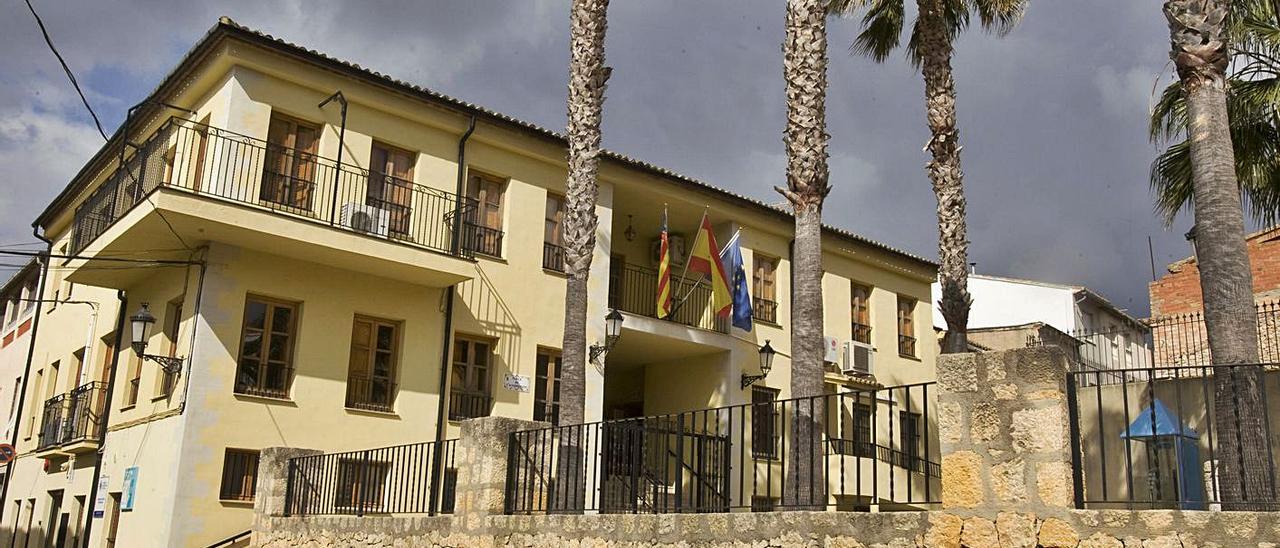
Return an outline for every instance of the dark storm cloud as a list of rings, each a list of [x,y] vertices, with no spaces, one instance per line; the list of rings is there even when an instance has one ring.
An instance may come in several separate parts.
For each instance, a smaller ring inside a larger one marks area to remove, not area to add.
[[[1154,236],[1158,266],[1186,255],[1185,221],[1167,232],[1152,214],[1145,173],[1155,150],[1145,139],[1145,117],[1152,90],[1166,65],[1167,35],[1157,1],[1075,0],[1068,2],[1033,1],[1024,23],[1004,39],[971,33],[958,42],[955,62],[973,257],[982,272],[1090,285],[1138,315],[1147,313],[1146,282],[1151,278],[1145,238]],[[563,128],[567,45],[567,1],[369,2],[231,2],[216,6],[138,0],[125,2],[38,3],[55,38],[110,127],[119,122],[123,108],[141,98],[221,14],[296,43],[547,126]],[[783,7],[778,1],[613,1],[608,39],[608,61],[614,68],[606,105],[605,140],[608,147],[767,201],[780,201],[770,188],[783,181],[781,51]],[[829,98],[833,191],[825,210],[827,221],[927,256],[935,256],[934,200],[926,177],[921,79],[899,54],[880,66],[847,52],[856,29],[850,21],[831,24],[831,84]],[[29,240],[29,220],[101,144],[24,7],[10,2],[0,11],[0,186],[0,243]]]

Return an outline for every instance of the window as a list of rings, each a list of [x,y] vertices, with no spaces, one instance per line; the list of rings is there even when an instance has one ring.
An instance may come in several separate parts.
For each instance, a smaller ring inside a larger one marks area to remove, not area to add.
[[[164,335],[169,357],[177,357],[178,349],[183,310],[183,303],[180,299],[170,303],[167,307],[164,323]],[[158,397],[167,397],[171,395],[175,386],[177,378],[177,371],[172,372],[160,367],[159,382],[156,393]]]
[[[298,304],[250,296],[247,300],[246,305],[235,392],[241,394],[281,398],[288,398],[293,371],[292,363]]]
[[[265,165],[259,199],[270,204],[299,209],[310,210],[317,168],[315,158],[320,132],[317,127],[273,113],[269,124]]]
[[[456,336],[454,343],[454,352],[451,375],[451,390],[449,412],[450,421],[489,416],[491,404],[489,372],[492,349],[492,341]]]
[[[898,296],[897,307],[899,350],[900,355],[908,357],[916,357],[916,341],[913,315],[916,301],[906,297]]]
[[[480,173],[472,173],[468,179],[467,197],[475,201],[476,210],[467,224],[467,230],[464,234],[464,239],[468,249],[485,255],[500,256],[503,236],[503,197],[505,192],[506,182],[498,178]]]
[[[399,323],[390,321],[358,316],[353,321],[347,389],[346,406],[350,408],[390,412],[393,408],[395,389],[394,381],[397,373],[397,358],[399,343]]]
[[[29,414],[29,418],[24,439],[30,439],[35,429],[35,425],[37,413],[36,406],[32,405]],[[35,374],[35,381],[31,386],[31,391],[34,397],[38,397],[40,388],[43,383],[44,373],[44,369],[38,369]]]
[[[834,452],[840,454],[867,457],[875,457],[874,453],[872,423],[872,411],[870,405],[862,403],[853,403],[847,406],[841,400],[844,416],[844,423],[841,439],[839,443]]]
[[[258,473],[259,452],[253,450],[235,449],[227,448],[224,455],[224,462],[219,499],[233,501],[253,501],[256,490],[256,481]]]
[[[871,343],[870,297],[871,293],[870,287],[855,283],[851,286],[852,330],[852,340],[867,344]]]
[[[548,192],[546,202],[544,219],[544,235],[543,268],[556,271],[564,271],[563,228],[563,219],[565,207],[565,197]]]
[[[769,323],[777,323],[776,310],[777,306],[776,293],[776,272],[778,265],[778,259],[758,254],[753,254],[753,272],[754,318]]]
[[[900,427],[900,450],[907,462],[902,463],[903,467],[914,470],[917,465],[915,461],[919,459],[921,442],[921,414],[912,412],[899,411]]]
[[[338,489],[335,495],[335,505],[340,508],[379,509],[382,505],[384,486],[389,475],[390,463],[386,462],[352,458],[339,459],[337,478]]]
[[[751,410],[752,434],[752,449],[753,457],[757,459],[773,459],[778,457],[778,433],[780,429],[777,424],[778,412],[775,405],[779,390],[765,387],[752,387],[752,406]]]
[[[110,493],[110,518],[107,527],[107,532],[105,542],[107,548],[114,548],[117,544],[118,533],[120,517],[120,510],[122,499],[122,492]]]
[[[554,425],[558,425],[561,385],[561,356],[559,351],[547,349],[539,349],[536,358],[536,372],[533,419],[537,421],[547,421]]]
[[[136,405],[139,397],[143,362],[133,352],[127,353],[128,367],[128,375],[129,381],[125,388],[124,409]]]
[[[368,205],[388,211],[388,228],[391,234],[403,236],[409,235],[412,216],[414,153],[376,142],[372,146],[370,162],[370,173],[366,201]]]

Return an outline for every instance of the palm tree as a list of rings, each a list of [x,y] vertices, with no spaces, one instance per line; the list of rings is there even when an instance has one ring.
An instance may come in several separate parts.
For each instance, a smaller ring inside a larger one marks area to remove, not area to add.
[[[940,311],[948,326],[942,349],[946,353],[967,352],[967,326],[971,300],[967,287],[968,264],[964,193],[956,119],[956,99],[951,63],[954,38],[968,26],[971,15],[976,13],[983,28],[1003,34],[1011,30],[1023,13],[1027,0],[917,0],[918,13],[907,46],[907,54],[912,63],[921,68],[925,86],[926,119],[932,136],[927,145],[933,158],[926,166],[937,200],[940,266],[938,276],[941,287]],[[854,49],[882,63],[900,43],[905,21],[905,0],[828,0],[831,13],[849,16],[865,11],[861,19],[862,29],[853,45]]]
[[[790,466],[787,507],[798,508],[815,505],[815,497],[825,492],[824,479],[814,473],[814,463],[821,457],[820,442],[824,413],[821,398],[824,372],[822,279],[821,216],[823,202],[829,191],[825,99],[827,84],[827,49],[825,0],[788,0],[783,48],[787,116],[783,139],[787,155],[787,188],[775,187],[788,200],[794,212],[795,236],[792,256],[791,397],[814,399],[793,401],[793,456]]]
[[[594,251],[597,220],[595,209],[598,193],[597,179],[601,146],[601,125],[604,94],[611,69],[605,65],[604,44],[607,21],[608,0],[572,0],[570,19],[570,58],[567,131],[568,151],[567,203],[564,218],[565,257],[564,263],[567,280],[563,342],[561,394],[563,398],[560,413],[561,424],[577,425],[585,422],[585,380],[587,356],[586,330],[589,271]],[[562,435],[558,471],[558,485],[563,486],[557,501],[563,510],[575,511],[583,508],[584,478],[580,436]]]
[[[1227,32],[1233,46],[1228,52],[1231,62],[1226,101],[1235,161],[1235,172],[1251,217],[1264,224],[1280,223],[1280,115],[1280,31],[1280,9],[1275,0],[1252,0],[1234,3]],[[1150,180],[1156,199],[1156,210],[1171,224],[1178,212],[1191,208],[1193,192],[1190,144],[1186,137],[1188,122],[1186,102],[1180,80],[1166,87],[1151,114],[1150,135],[1153,142],[1168,145],[1152,164]]]
[[[1205,310],[1204,315],[1213,364],[1240,365],[1244,367],[1222,368],[1214,374],[1214,419],[1219,441],[1216,453],[1221,501],[1230,509],[1257,509],[1260,501],[1275,500],[1269,481],[1268,442],[1265,432],[1266,409],[1261,398],[1262,368],[1258,363],[1257,328],[1240,188],[1237,182],[1230,123],[1228,119],[1226,70],[1230,62],[1228,25],[1232,3],[1228,0],[1166,0],[1163,7],[1171,34],[1171,56],[1179,77],[1185,106],[1195,224],[1193,234]]]

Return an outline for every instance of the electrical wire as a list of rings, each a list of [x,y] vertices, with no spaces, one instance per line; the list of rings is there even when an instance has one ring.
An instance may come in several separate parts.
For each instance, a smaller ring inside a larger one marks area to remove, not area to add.
[[[96,113],[91,107],[76,78],[66,62],[62,56],[54,45],[42,20],[34,8],[30,0],[26,0],[26,4],[37,23],[47,45],[57,59],[79,96],[90,115],[98,131],[104,140],[109,140]]]
[[[26,4],[37,23],[47,46],[55,56],[81,99],[84,106],[91,116],[98,131],[104,140],[109,143],[110,139],[105,132],[97,115],[84,94],[75,76],[54,44],[41,18],[33,6],[30,0],[25,0]],[[172,234],[187,251],[193,251],[189,244],[182,238],[162,212],[156,207],[156,212]],[[119,169],[129,176],[134,184],[139,184],[136,178],[122,163]],[[149,194],[144,199],[155,208],[156,206]],[[122,142],[121,147],[129,146],[127,142]]]

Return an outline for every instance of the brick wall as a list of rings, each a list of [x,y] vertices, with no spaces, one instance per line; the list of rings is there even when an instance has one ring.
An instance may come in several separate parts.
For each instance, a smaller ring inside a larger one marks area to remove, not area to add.
[[[1152,317],[1181,314],[1202,311],[1202,304],[1198,265],[1193,257],[1169,265],[1167,274],[1149,284]],[[1247,247],[1251,263],[1255,296],[1257,301],[1280,299],[1280,225],[1249,235]]]

